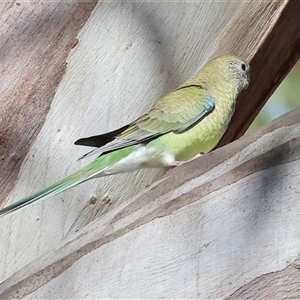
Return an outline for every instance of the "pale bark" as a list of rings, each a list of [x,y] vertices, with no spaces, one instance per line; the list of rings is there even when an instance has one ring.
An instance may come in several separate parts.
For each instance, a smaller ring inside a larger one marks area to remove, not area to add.
[[[1,126],[0,139],[2,204],[6,206],[24,196],[69,174],[87,163],[87,161],[75,162],[86,151],[82,148],[73,146],[73,142],[80,137],[99,134],[126,124],[144,113],[157,99],[195,73],[211,58],[217,55],[230,53],[244,57],[251,62],[251,85],[239,99],[235,116],[223,143],[227,142],[240,135],[261,106],[289,69],[299,54],[296,50],[299,40],[299,18],[291,15],[299,15],[300,1],[225,1],[204,1],[184,3],[170,3],[98,2],[57,1],[35,2],[20,2],[1,4],[1,45],[3,62],[0,66],[1,77],[0,96],[0,116]],[[111,209],[121,209],[135,195],[162,176],[163,171],[147,170],[89,182],[57,196],[33,205],[8,217],[0,219],[0,282],[4,280],[41,255],[47,253],[67,237],[102,215],[109,219]],[[202,159],[201,167],[203,172],[211,167],[210,163],[204,168]],[[153,239],[157,230],[150,233]],[[169,188],[176,189],[173,182]],[[144,213],[149,213],[146,206]],[[162,231],[161,236],[168,235]]]
[[[241,139],[200,158],[172,170],[141,194],[115,208],[77,234],[69,238],[47,254],[35,260],[0,285],[0,298],[57,299],[74,298],[182,298],[213,299],[229,297],[229,299],[284,299],[291,296],[300,297],[295,267],[288,266],[289,262],[296,259],[300,250],[299,232],[300,228],[299,210],[300,174],[300,108],[252,135]]]

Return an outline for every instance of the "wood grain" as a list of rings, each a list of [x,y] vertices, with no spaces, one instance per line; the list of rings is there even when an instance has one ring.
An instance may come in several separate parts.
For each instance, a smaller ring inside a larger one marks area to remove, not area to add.
[[[67,67],[66,59],[70,51],[78,43],[77,36],[78,31],[86,21],[97,1],[79,2],[62,1],[48,2],[14,2],[10,1],[0,4],[1,19],[0,24],[0,33],[1,37],[0,44],[0,72],[1,76],[0,95],[0,152],[1,162],[0,166],[1,180],[0,190],[1,194],[1,201],[3,201],[11,190],[18,175],[19,170],[30,146],[41,129],[59,83]]]
[[[39,12],[48,16],[40,21],[43,32],[38,38],[45,37],[43,43],[19,58],[22,72],[26,72],[28,78],[49,78],[44,80],[27,81],[26,88],[31,91],[39,90],[43,87],[52,91],[51,106],[45,118],[47,110],[44,98],[35,96],[41,103],[34,102],[34,108],[22,105],[27,112],[27,119],[35,120],[35,124],[44,124],[33,133],[30,123],[19,126],[18,135],[28,139],[17,146],[26,149],[27,155],[23,161],[17,180],[15,167],[7,168],[1,188],[6,189],[6,181],[11,183],[7,191],[14,185],[9,196],[0,200],[6,205],[71,173],[88,162],[75,160],[87,150],[73,145],[74,141],[81,137],[105,132],[126,124],[141,115],[159,98],[195,73],[211,58],[217,55],[230,53],[254,60],[257,53],[269,35],[277,33],[271,30],[285,10],[289,1],[264,2],[248,1],[170,3],[164,2],[100,2],[94,7],[94,3],[81,3],[57,1],[20,6],[24,9],[18,12],[13,11],[15,20],[21,20],[24,13],[35,32],[42,30],[32,21]],[[100,216],[119,206],[161,177],[163,171],[147,170],[88,182],[62,194],[29,207],[11,216],[0,220],[0,252],[6,254],[0,257],[0,281],[5,279],[34,259],[52,249],[60,242]],[[81,13],[85,15],[84,26],[64,22],[77,19],[72,18],[72,13],[61,13],[83,4]],[[78,43],[72,51],[62,43],[55,42],[60,36],[69,35],[77,37]],[[40,75],[40,69],[49,69],[61,75]],[[23,44],[33,39],[26,31],[20,38]],[[22,32],[22,26],[16,21],[11,32]],[[253,77],[259,74],[260,65],[256,64],[252,67]],[[19,155],[11,145],[7,156]],[[3,82],[7,87],[12,80],[3,75]],[[15,65],[12,57],[7,63],[12,70]],[[54,64],[57,57],[61,58],[58,66]],[[50,64],[40,65],[44,58]],[[94,9],[91,13],[84,5]],[[53,83],[54,77],[60,82]],[[39,106],[43,111],[37,112]],[[24,89],[24,99],[27,94]],[[247,105],[253,105],[248,100]],[[18,141],[17,137],[11,141]]]
[[[300,58],[300,18],[296,17],[300,14],[300,1],[276,1],[277,8],[273,7],[279,13],[275,18],[269,15],[271,23],[267,32],[261,31],[262,37],[260,46],[251,60],[251,83],[246,91],[241,94],[237,103],[236,111],[232,119],[230,126],[228,130],[219,144],[221,146],[235,140],[244,134],[261,109],[272,94],[291,69]],[[245,24],[250,30],[249,34],[252,34],[251,29],[259,30],[252,21]],[[260,13],[266,17],[265,14],[262,2],[262,10]]]
[[[300,225],[298,214],[300,207],[299,198],[300,136],[300,109],[297,109],[257,132],[196,160],[185,164],[173,170],[127,204],[123,203],[76,235],[63,242],[52,251],[29,264],[0,285],[0,298],[43,298],[46,294],[47,299],[68,298],[178,298],[221,299],[227,297],[234,299],[254,299],[261,295],[275,295],[280,285],[295,286],[298,282],[294,267],[286,268],[288,261],[297,258],[300,248],[298,236]],[[283,300],[290,295],[288,289],[283,288],[280,294]],[[293,295],[299,299],[299,289],[293,287]]]
[[[230,296],[226,297],[226,300],[231,300],[235,299],[239,300],[262,299],[298,299],[300,296],[298,285],[299,272],[299,268],[294,266],[287,261],[287,265],[284,269],[277,271],[262,275],[254,279],[236,291]],[[296,261],[299,263],[299,260]]]

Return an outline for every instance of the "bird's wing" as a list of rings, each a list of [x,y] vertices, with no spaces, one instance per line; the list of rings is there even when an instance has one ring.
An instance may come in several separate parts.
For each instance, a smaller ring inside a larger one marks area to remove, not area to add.
[[[97,144],[99,148],[95,149],[81,157],[80,159],[97,153],[106,153],[129,146],[141,143],[146,143],[166,133],[172,132],[180,134],[190,129],[201,121],[207,115],[212,112],[215,106],[215,100],[209,91],[197,85],[185,86],[181,87],[162,98],[151,108],[149,112],[145,114],[128,126],[121,127],[125,130],[115,130],[116,136],[112,137],[112,132],[98,136],[82,139],[75,142],[78,145],[89,145],[94,146]],[[109,137],[111,141],[107,142]]]

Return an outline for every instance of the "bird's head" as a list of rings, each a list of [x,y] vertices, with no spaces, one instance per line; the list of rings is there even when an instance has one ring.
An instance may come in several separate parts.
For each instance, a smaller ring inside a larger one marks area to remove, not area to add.
[[[238,93],[242,90],[248,87],[250,80],[250,67],[248,63],[243,59],[239,57],[230,55],[226,55],[224,56],[220,56],[214,59],[207,64],[207,67],[211,68],[221,76],[223,81],[224,80],[229,83],[237,89]]]

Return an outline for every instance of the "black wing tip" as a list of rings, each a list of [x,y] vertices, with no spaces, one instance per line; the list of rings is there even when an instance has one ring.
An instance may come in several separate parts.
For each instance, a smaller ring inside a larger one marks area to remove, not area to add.
[[[84,142],[89,138],[82,138],[77,140],[73,143],[76,145],[79,145],[84,146]]]
[[[73,144],[83,146],[97,147],[101,147],[115,139],[116,137],[117,136],[129,127],[129,125],[126,125],[118,129],[104,134],[93,136],[88,137],[79,139]]]

